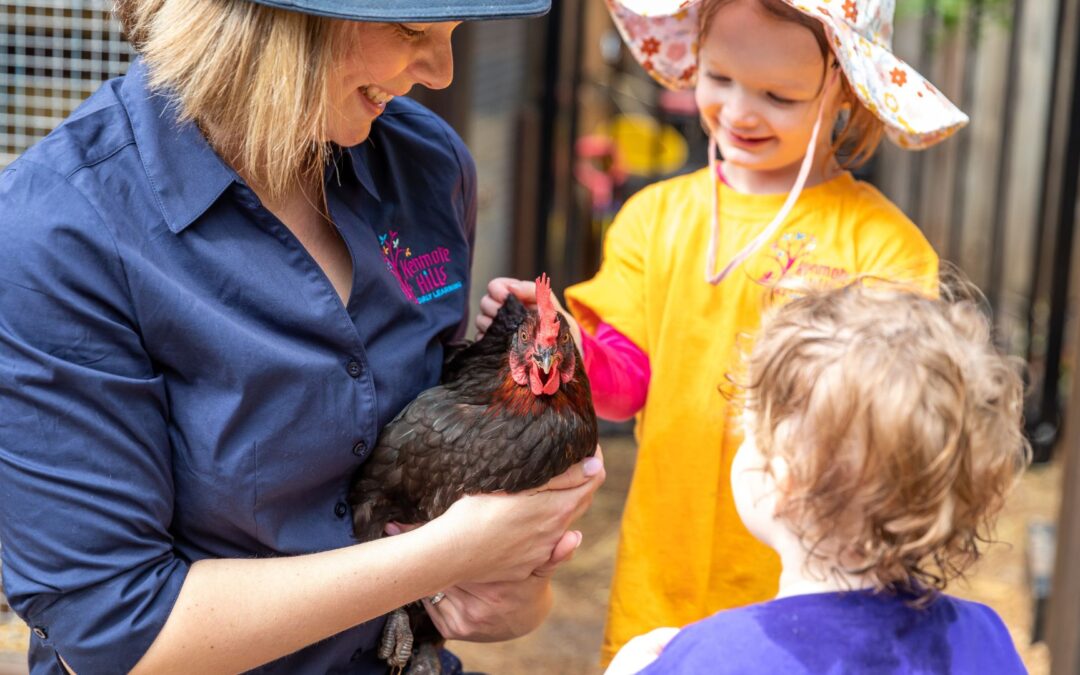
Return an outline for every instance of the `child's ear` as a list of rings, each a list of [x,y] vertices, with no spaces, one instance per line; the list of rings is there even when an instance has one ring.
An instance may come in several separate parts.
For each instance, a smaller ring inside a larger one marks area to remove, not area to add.
[[[770,458],[768,467],[773,477],[778,497],[781,497],[789,490],[791,477],[790,474],[790,466],[786,459],[778,454]]]

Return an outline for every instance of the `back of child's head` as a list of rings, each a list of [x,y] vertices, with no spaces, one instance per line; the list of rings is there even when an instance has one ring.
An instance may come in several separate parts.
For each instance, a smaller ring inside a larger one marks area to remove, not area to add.
[[[816,560],[835,559],[846,574],[862,574],[877,589],[911,593],[923,599],[961,573],[978,557],[1005,496],[1028,460],[1028,446],[1021,429],[1022,383],[1015,361],[1001,355],[990,341],[990,325],[973,299],[936,299],[883,282],[865,280],[835,290],[806,294],[772,311],[765,319],[750,356],[747,395],[747,428],[766,459],[782,458],[786,473],[778,482],[778,516],[786,520]]]
[[[858,168],[871,158],[883,138],[885,125],[877,116],[863,105],[855,94],[847,77],[841,75],[839,101],[842,112],[833,132],[832,152],[842,167],[848,169]],[[823,24],[781,0],[703,0],[700,16],[700,45],[704,44],[710,28],[718,12],[726,6],[738,2],[756,5],[758,10],[771,18],[800,25],[810,31],[816,39],[826,68],[822,80],[823,85],[829,73],[831,63],[836,63]]]

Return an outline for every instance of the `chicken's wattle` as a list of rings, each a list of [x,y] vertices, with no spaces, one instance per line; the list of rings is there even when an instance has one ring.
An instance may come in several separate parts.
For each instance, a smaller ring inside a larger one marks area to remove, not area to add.
[[[530,368],[529,381],[531,391],[535,396],[546,395],[552,395],[558,390],[561,378],[558,369],[553,367],[546,374],[539,367],[535,367]]]

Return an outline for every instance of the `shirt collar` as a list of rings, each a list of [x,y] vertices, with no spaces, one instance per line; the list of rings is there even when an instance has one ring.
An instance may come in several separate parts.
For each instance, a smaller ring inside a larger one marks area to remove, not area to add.
[[[178,123],[176,107],[166,94],[150,91],[146,64],[139,57],[129,67],[120,91],[121,101],[128,114],[139,155],[168,228],[174,233],[180,233],[206,211],[233,182],[240,182],[239,176],[217,155],[193,122]]]
[[[381,198],[376,186],[369,164],[371,157],[370,147],[371,143],[370,139],[360,144],[352,147],[347,150],[348,161],[358,181],[376,200],[381,202]],[[372,128],[372,133],[376,132],[374,122]]]
[[[175,103],[166,94],[149,91],[147,64],[138,57],[128,69],[121,90],[121,99],[129,118],[142,164],[149,178],[165,222],[172,233],[179,233],[200,217],[226,190],[233,183],[244,183],[239,175],[218,156],[193,122],[178,123]],[[370,167],[370,140],[348,149],[343,153],[358,181],[377,201],[381,201]],[[328,171],[325,179],[331,180],[332,171]],[[344,159],[336,156],[335,162]]]

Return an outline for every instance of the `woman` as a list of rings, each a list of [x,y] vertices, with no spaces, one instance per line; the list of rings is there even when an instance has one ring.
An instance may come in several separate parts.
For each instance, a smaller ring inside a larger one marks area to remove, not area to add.
[[[456,0],[453,10],[404,1],[121,0],[118,11],[138,56],[125,77],[108,82],[50,135],[0,174],[0,521],[6,592],[31,629],[31,672],[234,672],[262,666],[280,672],[384,672],[374,648],[387,611],[420,598],[447,638],[495,640],[517,636],[539,625],[551,602],[547,578],[581,541],[568,525],[583,512],[604,476],[601,461],[579,464],[534,494],[467,497],[429,525],[387,539],[356,545],[345,499],[348,481],[383,427],[415,394],[437,382],[444,344],[464,332],[475,208],[475,169],[461,141],[447,125],[419,105],[399,97],[415,85],[444,88],[452,78],[449,19],[525,16],[545,12],[548,2]]]

